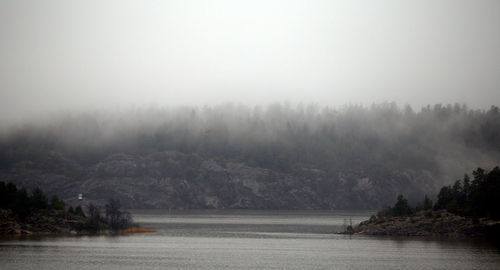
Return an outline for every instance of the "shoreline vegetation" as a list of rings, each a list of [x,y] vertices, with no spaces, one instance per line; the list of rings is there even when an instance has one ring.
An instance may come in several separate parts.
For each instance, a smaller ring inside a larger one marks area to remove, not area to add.
[[[5,183],[0,181],[0,236],[57,235],[119,235],[136,233],[155,232],[155,229],[144,228],[134,222],[129,212],[122,210],[119,201],[112,199],[104,206],[104,213],[101,215],[101,207],[90,204],[87,207],[85,212],[81,206],[71,207],[73,206],[66,207],[66,203],[53,195],[49,201],[41,189],[35,188],[30,195],[24,187],[18,188],[12,183]]]
[[[348,226],[344,234],[380,235],[395,236],[433,236],[456,237],[485,237],[496,242],[500,241],[500,211],[498,207],[500,190],[500,170],[498,166],[488,172],[480,168],[473,171],[473,180],[466,174],[462,181],[458,180],[452,185],[442,187],[437,197],[438,201],[435,205],[427,196],[416,207],[411,207],[403,195],[399,195],[394,206],[382,209],[368,220],[362,222],[356,226]]]

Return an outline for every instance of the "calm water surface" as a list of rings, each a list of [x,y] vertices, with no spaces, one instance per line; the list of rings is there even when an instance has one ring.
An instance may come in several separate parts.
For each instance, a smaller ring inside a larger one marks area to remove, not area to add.
[[[346,224],[357,223],[369,217],[373,213],[360,211],[308,212],[287,211],[148,211],[132,211],[135,220],[145,226],[157,229],[156,233],[141,234],[116,237],[107,236],[81,237],[51,237],[20,239],[0,239],[0,269],[118,269],[122,270],[131,269],[500,269],[500,250],[484,241],[471,240],[427,239],[333,235]]]

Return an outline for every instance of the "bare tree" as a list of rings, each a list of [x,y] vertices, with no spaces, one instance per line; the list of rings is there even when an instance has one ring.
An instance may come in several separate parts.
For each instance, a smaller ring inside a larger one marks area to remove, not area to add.
[[[114,230],[124,229],[128,227],[132,224],[132,220],[131,216],[129,212],[120,210],[121,209],[121,205],[119,201],[115,199],[110,199],[105,206],[105,218],[108,225]]]

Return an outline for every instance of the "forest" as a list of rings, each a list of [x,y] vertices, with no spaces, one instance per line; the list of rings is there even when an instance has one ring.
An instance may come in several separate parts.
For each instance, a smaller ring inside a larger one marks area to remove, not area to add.
[[[401,107],[394,103],[385,103],[366,106],[350,105],[338,108],[322,107],[315,105],[291,105],[287,103],[277,103],[264,107],[249,107],[241,105],[225,104],[219,106],[166,108],[152,107],[76,113],[62,113],[4,128],[0,138],[0,176],[19,183],[17,173],[28,170],[55,172],[70,179],[80,180],[86,177],[89,168],[118,153],[148,158],[157,167],[156,177],[201,182],[200,169],[203,161],[212,160],[219,164],[237,163],[303,179],[320,179],[311,188],[320,192],[314,196],[329,196],[324,189],[351,195],[354,189],[370,189],[354,200],[361,201],[365,197],[378,197],[376,205],[386,203],[384,187],[390,195],[405,194],[412,201],[420,200],[423,194],[436,195],[440,186],[449,184],[465,172],[478,167],[492,168],[500,162],[500,110],[495,105],[486,110],[476,110],[460,104],[426,106],[417,111],[409,106]],[[134,174],[148,175],[148,166],[135,167]],[[172,161],[172,152],[182,154],[184,159]],[[396,184],[389,186],[383,186],[390,180]],[[372,193],[373,185],[378,190]]]

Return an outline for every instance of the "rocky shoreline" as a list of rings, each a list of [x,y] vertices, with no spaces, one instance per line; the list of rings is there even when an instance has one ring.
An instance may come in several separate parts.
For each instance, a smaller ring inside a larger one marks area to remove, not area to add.
[[[427,210],[429,211],[421,211],[413,215],[397,217],[384,217],[372,216],[369,220],[362,222],[357,226],[348,228],[344,233],[349,234],[374,235],[399,236],[424,236],[465,238],[466,237],[485,237],[498,239],[500,234],[500,221],[495,221],[487,219],[483,219],[473,220],[472,218],[455,215],[444,210],[438,211]]]
[[[84,217],[79,215],[71,214],[61,210],[44,210],[38,211],[25,218],[24,220],[20,220],[17,216],[13,214],[11,210],[0,209],[0,236],[28,236],[51,235],[85,235],[96,234],[101,235],[124,234],[150,232],[154,232],[155,230],[134,225],[126,229],[120,230],[116,232],[108,228],[104,227],[100,231],[89,230],[87,222],[89,221]]]

